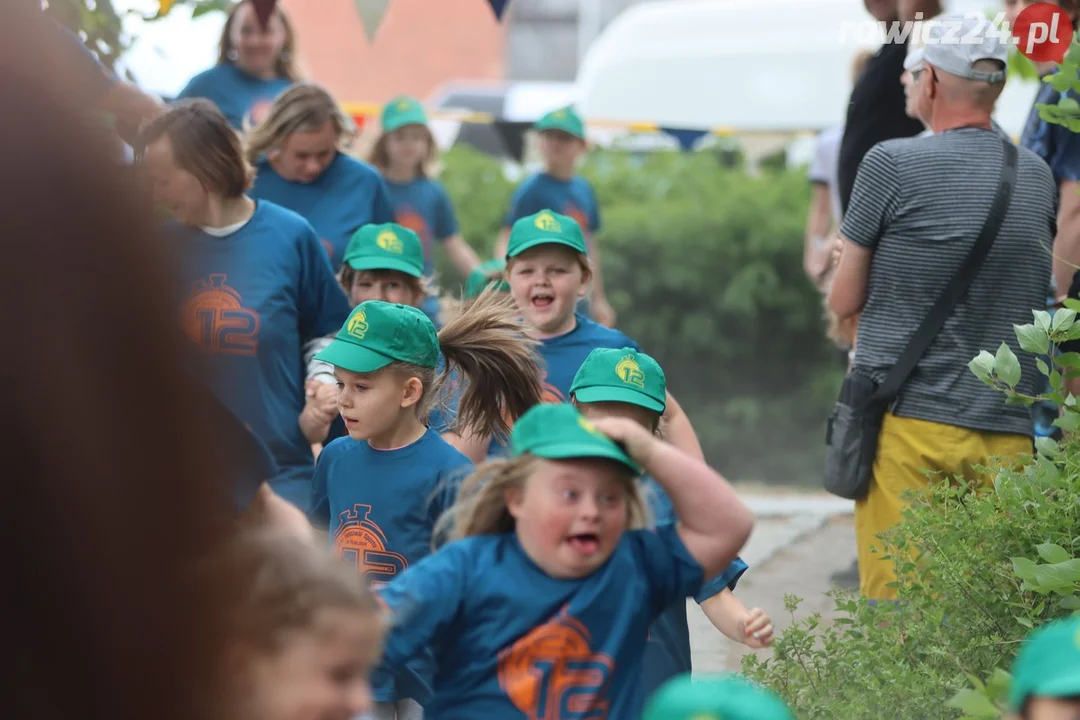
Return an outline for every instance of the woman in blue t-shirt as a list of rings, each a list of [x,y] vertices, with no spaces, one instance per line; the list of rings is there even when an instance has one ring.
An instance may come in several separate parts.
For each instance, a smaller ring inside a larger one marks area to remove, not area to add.
[[[267,445],[278,469],[269,482],[276,494],[305,509],[314,471],[311,430],[317,423],[304,408],[305,348],[339,328],[349,313],[348,301],[335,279],[315,231],[302,217],[280,206],[247,196],[252,171],[244,160],[240,140],[221,113],[207,100],[192,100],[181,103],[147,127],[140,159],[150,178],[155,200],[172,214],[173,228],[184,251],[179,272],[183,284],[179,318],[192,347],[192,359],[223,404]]]
[[[252,197],[265,199],[294,211],[310,222],[318,235],[336,273],[340,269],[345,250],[352,235],[364,225],[393,223],[393,211],[385,183],[374,168],[343,153],[341,149],[352,137],[354,126],[327,91],[316,85],[307,82],[294,85],[275,100],[264,120],[248,134],[246,155],[257,171]]]
[[[295,66],[295,34],[292,24],[280,4],[276,5],[265,27],[261,23],[251,0],[242,0],[229,11],[221,36],[219,58],[213,67],[193,77],[180,93],[177,98],[202,97],[218,106],[233,128],[242,129],[261,120],[276,96],[300,78]]]

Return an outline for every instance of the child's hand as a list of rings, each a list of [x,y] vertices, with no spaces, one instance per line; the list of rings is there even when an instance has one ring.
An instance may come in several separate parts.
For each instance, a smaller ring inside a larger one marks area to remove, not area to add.
[[[652,453],[655,444],[659,442],[655,436],[637,422],[625,418],[611,417],[605,417],[594,421],[595,427],[614,441],[621,444],[632,459],[641,465],[647,465]]]
[[[738,626],[743,636],[743,642],[749,647],[756,649],[764,648],[772,643],[774,630],[771,619],[761,608],[755,608],[747,612],[744,618],[739,621]]]
[[[329,432],[330,426],[338,412],[337,403],[337,387],[314,380],[309,380],[305,385],[306,403],[297,422],[306,440],[312,444],[324,442]]]

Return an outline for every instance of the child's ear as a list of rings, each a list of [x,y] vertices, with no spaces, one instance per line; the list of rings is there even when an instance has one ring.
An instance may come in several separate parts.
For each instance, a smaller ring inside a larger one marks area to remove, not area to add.
[[[515,485],[506,489],[504,493],[504,498],[508,511],[515,519],[519,518],[522,510],[524,490],[521,485]]]
[[[404,385],[401,403],[402,408],[413,406],[419,403],[423,393],[423,383],[419,378],[412,376],[407,379]]]

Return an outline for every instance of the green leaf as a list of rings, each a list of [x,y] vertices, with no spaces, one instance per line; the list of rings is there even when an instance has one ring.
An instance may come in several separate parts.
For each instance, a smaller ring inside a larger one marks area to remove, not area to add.
[[[1064,307],[1077,311],[1080,311],[1080,300],[1073,298],[1066,298],[1062,303]]]
[[[1038,437],[1035,441],[1035,445],[1038,452],[1042,455],[1052,459],[1060,457],[1061,451],[1057,443],[1053,438],[1047,437]],[[1051,562],[1051,560],[1046,561]]]
[[[1046,362],[1042,358],[1038,358],[1036,361],[1037,368],[1042,375],[1049,377],[1050,373],[1049,367],[1048,367]]]
[[[999,348],[995,357],[994,364],[994,371],[998,378],[1010,388],[1015,388],[1021,377],[1021,366],[1016,356],[1006,343],[1002,343]]]
[[[1047,331],[1050,329],[1052,320],[1049,312],[1044,310],[1032,310],[1035,321],[1035,326]]]
[[[1076,111],[1080,110],[1080,102],[1070,97],[1065,96],[1060,99],[1058,103],[1059,108],[1065,111]]]
[[[1062,563],[1073,559],[1071,554],[1061,546],[1051,543],[1036,545],[1036,549],[1040,557],[1047,563]],[[1039,438],[1045,440],[1050,438]]]
[[[1075,594],[1067,595],[1061,598],[1059,602],[1059,606],[1064,609],[1074,611],[1080,610],[1080,598]]]
[[[1014,573],[1021,579],[1027,581],[1034,581],[1036,570],[1038,566],[1034,561],[1023,557],[1010,558],[1013,564]]]
[[[1060,393],[1063,389],[1062,378],[1060,372],[1056,371],[1051,372],[1048,379],[1051,388]],[[1063,397],[1056,402],[1060,404],[1064,401]]]
[[[975,376],[985,383],[990,384],[994,368],[995,360],[993,355],[986,351],[981,351],[969,364],[968,366]]]
[[[948,701],[946,706],[963,711],[969,718],[996,718],[1000,716],[1000,712],[989,699],[986,695],[971,689],[962,689]]]
[[[1066,412],[1054,420],[1053,425],[1057,427],[1061,428],[1067,432],[1074,432],[1080,429],[1080,413],[1074,412]]]
[[[1016,616],[1015,619],[1018,623],[1025,627],[1029,629],[1034,629],[1034,623],[1029,619],[1025,617],[1020,616]]]
[[[995,668],[986,682],[987,688],[987,693],[992,702],[1005,702],[1013,679],[1010,673],[1001,668]]]
[[[1067,352],[1057,355],[1054,359],[1055,364],[1061,367],[1080,368],[1080,353],[1074,352]]]
[[[1044,82],[1049,82],[1058,92],[1065,93],[1070,89],[1073,81],[1072,77],[1064,73],[1059,72],[1044,79]]]
[[[1051,564],[1037,565],[1035,575],[1035,581],[1039,586],[1049,589],[1060,589],[1080,583],[1080,557],[1065,561]]]
[[[1045,354],[1049,351],[1050,341],[1049,336],[1046,330],[1036,325],[1030,324],[1026,325],[1014,325],[1014,330],[1021,348],[1028,352],[1039,354]]]
[[[1077,311],[1072,309],[1064,308],[1056,311],[1053,316],[1051,331],[1061,331],[1066,329],[1074,323],[1077,315]]]

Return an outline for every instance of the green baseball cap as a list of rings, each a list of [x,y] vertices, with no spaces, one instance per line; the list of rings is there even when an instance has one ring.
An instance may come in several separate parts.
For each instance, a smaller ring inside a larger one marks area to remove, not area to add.
[[[353,372],[362,373],[374,372],[396,361],[432,368],[437,366],[440,352],[437,334],[434,325],[424,312],[414,307],[373,300],[362,303],[353,309],[341,330],[326,348],[316,355],[316,359]]]
[[[637,405],[662,414],[666,407],[666,378],[659,364],[651,357],[632,348],[626,347],[621,349],[598,348],[591,351],[577,372],[571,384],[570,393],[580,402],[586,403],[599,402],[617,402]]]
[[[507,292],[511,289],[503,274],[507,263],[503,260],[494,259],[485,262],[472,269],[467,277],[464,292],[466,300],[479,296],[489,285],[493,285],[497,291]]]
[[[508,260],[531,248],[545,244],[559,244],[569,247],[579,253],[587,254],[587,247],[580,225],[572,218],[546,209],[535,214],[521,218],[513,224],[509,237],[506,258]]]
[[[388,133],[408,125],[427,125],[427,118],[425,110],[417,99],[407,96],[398,96],[393,99],[384,107],[381,119],[381,125],[383,133]]]
[[[561,131],[583,140],[585,139],[584,122],[571,106],[567,106],[550,112],[541,117],[534,126],[535,131],[557,130]]]
[[[620,463],[636,475],[641,474],[641,469],[618,444],[605,435],[571,405],[564,403],[543,403],[532,407],[518,418],[511,433],[510,440],[512,454],[516,457],[526,453],[551,460],[581,458],[605,458]]]
[[[691,678],[689,672],[668,680],[647,700],[641,720],[794,720],[794,716],[781,700],[772,692],[754,685],[737,675],[708,676]]]
[[[1025,641],[1013,666],[1013,680],[1010,690],[1009,703],[1012,711],[1018,711],[1029,697],[1068,697],[1080,695],[1080,614],[1048,623],[1031,633]]]
[[[422,277],[424,266],[422,244],[418,235],[413,231],[393,223],[364,225],[352,235],[344,253],[343,262],[355,270],[395,270],[417,278]]]

